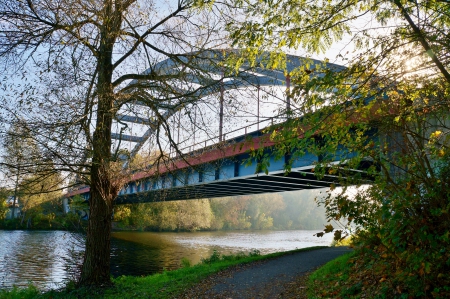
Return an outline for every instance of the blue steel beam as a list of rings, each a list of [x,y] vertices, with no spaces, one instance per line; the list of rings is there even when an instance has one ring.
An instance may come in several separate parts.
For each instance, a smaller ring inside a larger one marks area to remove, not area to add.
[[[127,122],[135,123],[140,124],[145,124],[147,125],[151,124],[151,120],[147,118],[142,118],[137,116],[133,116],[120,114],[116,114],[116,119],[120,121]]]
[[[124,134],[111,133],[111,138],[114,139],[124,141],[126,141],[140,143],[145,141],[143,137],[139,136],[126,135]]]

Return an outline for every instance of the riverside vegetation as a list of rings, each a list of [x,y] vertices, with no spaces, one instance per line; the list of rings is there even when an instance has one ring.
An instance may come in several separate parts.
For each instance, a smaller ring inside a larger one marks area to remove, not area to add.
[[[123,229],[149,230],[156,231],[185,231],[208,230],[279,229],[321,229],[326,222],[325,211],[323,207],[317,207],[313,197],[319,195],[318,191],[304,191],[300,192],[287,192],[280,194],[271,194],[210,199],[139,204],[116,206],[114,216],[116,223],[116,228]]]
[[[202,230],[289,229],[321,229],[326,221],[324,208],[316,205],[314,197],[318,195],[319,191],[303,191],[299,192],[286,192],[282,194],[272,194],[211,199],[204,199],[185,201],[176,201],[116,206],[114,216],[115,229],[122,230],[161,231],[195,231]],[[36,204],[29,208],[16,219],[5,219],[7,205],[4,209],[5,213],[0,214],[0,229],[42,229],[79,230],[83,223],[79,218],[77,212],[88,209],[87,203],[75,200],[72,201],[71,209],[74,213],[63,214],[60,201],[55,198]]]
[[[195,285],[208,276],[238,264],[245,264],[262,260],[269,259],[294,252],[317,249],[322,247],[314,247],[298,250],[261,255],[258,251],[254,251],[247,254],[227,255],[222,255],[215,251],[210,257],[205,259],[199,264],[192,266],[187,259],[183,259],[181,263],[183,267],[177,270],[165,272],[144,277],[139,277],[123,276],[113,279],[114,286],[106,288],[75,288],[74,284],[70,282],[66,288],[62,290],[54,290],[42,292],[32,286],[25,289],[0,290],[0,298],[8,299],[49,298],[154,298],[172,298],[183,293],[183,291]]]

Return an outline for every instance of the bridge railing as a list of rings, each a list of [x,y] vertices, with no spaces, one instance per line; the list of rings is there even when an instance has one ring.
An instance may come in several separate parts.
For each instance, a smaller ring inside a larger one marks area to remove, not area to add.
[[[235,138],[242,137],[250,133],[259,131],[278,123],[284,122],[287,119],[279,116],[275,116],[273,117],[269,117],[264,119],[230,131],[223,133],[222,136],[216,136],[209,138],[203,140],[181,148],[179,148],[177,152],[173,149],[170,150],[169,157],[174,158],[178,156],[180,152],[184,154],[194,152],[198,150],[207,150],[212,148],[223,142],[231,140]]]

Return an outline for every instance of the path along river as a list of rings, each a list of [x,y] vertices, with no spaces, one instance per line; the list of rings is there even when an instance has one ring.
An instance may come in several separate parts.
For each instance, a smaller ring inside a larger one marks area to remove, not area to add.
[[[331,243],[332,235],[319,238],[312,235],[318,231],[293,230],[289,231],[230,231],[178,233],[128,232],[113,232],[111,271],[114,276],[125,275],[145,275],[178,268],[183,257],[189,259],[192,265],[211,255],[215,249],[222,254],[235,254],[241,252],[247,253],[254,250],[258,250],[263,254],[321,245],[327,245]],[[74,257],[80,254],[83,249],[82,236],[68,232],[58,231],[0,231],[0,288],[10,288],[14,285],[22,287],[31,283],[42,289],[55,288],[63,286],[65,280],[70,279],[74,268]]]

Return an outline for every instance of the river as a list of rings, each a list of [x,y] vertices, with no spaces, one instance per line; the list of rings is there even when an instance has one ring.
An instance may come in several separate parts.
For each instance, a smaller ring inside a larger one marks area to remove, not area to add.
[[[195,264],[212,254],[213,250],[217,250],[222,254],[235,254],[241,252],[247,253],[254,250],[259,250],[262,254],[330,244],[332,238],[331,234],[319,239],[312,234],[319,231],[291,230],[289,231],[227,231],[180,233],[128,232],[114,232],[112,240],[111,261],[111,271],[114,276],[125,275],[146,275],[179,268],[181,259],[185,257]],[[82,235],[61,231],[0,231],[0,288],[23,287],[31,283],[41,289],[58,288],[63,286],[65,281],[71,278],[73,271],[76,267],[74,260],[83,252],[83,244]]]

